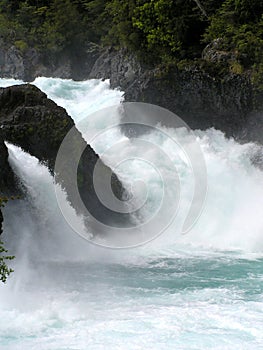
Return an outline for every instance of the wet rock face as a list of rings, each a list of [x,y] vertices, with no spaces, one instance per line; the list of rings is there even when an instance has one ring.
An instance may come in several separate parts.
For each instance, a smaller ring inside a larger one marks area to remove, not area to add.
[[[4,77],[11,77],[17,79],[21,79],[25,72],[24,63],[23,64],[23,59],[18,49],[15,48],[15,46],[12,46],[8,48],[0,47],[0,64],[1,76]]]
[[[134,84],[134,83],[140,79],[144,72],[142,67],[133,54],[129,53],[127,50],[123,49],[116,51],[110,48],[108,48],[102,53],[96,61],[89,75],[89,78],[94,79],[110,79],[111,85],[114,88],[120,87],[124,91]]]
[[[44,93],[34,86],[27,84],[25,85],[14,86],[0,89],[0,124],[2,129],[2,133],[6,140],[19,146],[32,155],[36,156],[39,160],[47,162],[50,168],[53,168],[57,151],[63,138],[74,124],[73,120],[69,117],[64,109],[59,107],[52,101],[48,99]]]
[[[56,179],[65,189],[72,206],[81,214],[81,210],[76,203],[75,193],[72,186],[75,169],[70,167],[70,160],[75,158],[79,149],[84,149],[78,171],[78,178],[77,182],[79,191],[82,195],[82,200],[90,212],[99,220],[107,224],[108,221],[119,221],[119,217],[117,213],[113,212],[102,205],[96,195],[93,185],[93,171],[96,163],[100,161],[102,168],[101,174],[102,180],[112,170],[105,166],[91,147],[87,145],[79,131],[75,128],[73,120],[66,112],[66,110],[58,106],[52,101],[48,99],[46,95],[36,87],[29,84],[24,84],[0,89],[0,129],[2,140],[0,143],[0,164],[4,170],[0,175],[0,183],[2,186],[2,193],[7,193],[8,189],[14,182],[8,183],[12,177],[4,176],[12,172],[7,161],[7,150],[3,142],[5,140],[17,145],[30,154],[36,157],[47,165],[53,174],[55,165],[57,154],[61,144],[68,132],[73,130],[74,137],[74,141],[70,148],[69,152],[63,161],[65,166],[65,172],[62,174],[56,174]],[[113,192],[121,199],[124,190],[121,183],[113,173],[111,179]]]
[[[19,191],[16,185],[16,180],[11,168],[8,162],[8,151],[3,138],[0,133],[0,197],[3,196],[9,196],[17,194],[19,194]],[[1,206],[0,209],[0,234],[2,233],[2,229],[3,217],[1,210]]]
[[[13,193],[15,185],[14,176],[12,171],[8,162],[8,152],[3,139],[0,135],[0,197],[10,193],[14,194]],[[2,233],[2,229],[3,217],[1,210],[1,206],[0,209],[0,234]]]
[[[193,71],[189,70],[180,71],[174,68],[168,75],[160,77],[156,76],[156,72],[150,72],[144,81],[141,89],[137,89],[136,95],[134,94],[134,85],[127,90],[126,95],[128,100],[138,100],[144,102],[152,103],[168,109],[176,114],[180,117],[193,129],[206,129],[212,127],[222,130],[229,136],[233,136],[237,137],[241,129],[247,114],[252,106],[251,103],[251,88],[248,81],[241,77],[233,76],[229,76],[224,79],[219,81],[214,79],[206,73],[198,70]]]
[[[0,77],[18,78],[27,81],[32,81],[38,76],[68,78],[79,80],[91,78],[104,79],[110,79],[112,88],[119,88],[125,92],[125,100],[156,104],[168,109],[178,115],[192,128],[205,129],[213,126],[223,131],[229,136],[233,136],[240,139],[262,142],[262,121],[263,109],[263,96],[255,91],[248,75],[228,73],[222,77],[215,72],[209,73],[197,66],[192,65],[179,70],[174,68],[164,73],[140,63],[133,54],[124,49],[116,50],[109,48],[103,50],[93,43],[89,43],[80,51],[64,52],[57,55],[42,55],[33,48],[29,48],[22,53],[14,46],[6,47],[0,41]],[[207,46],[203,52],[203,60],[216,67],[217,63],[225,64],[236,60],[236,53],[223,51],[221,40],[217,39]]]
[[[262,136],[262,125],[258,122],[260,118],[255,118],[255,111],[262,116],[263,112],[263,98],[257,98],[249,77],[245,75],[229,73],[222,77],[215,74],[211,74],[194,65],[182,69],[172,68],[166,72],[162,72],[157,69],[153,69],[141,65],[136,58],[125,50],[116,51],[107,49],[96,62],[90,74],[90,78],[100,78],[109,79],[113,88],[120,87],[125,93],[125,101],[131,101],[152,103],[168,109],[178,115],[193,129],[206,129],[212,127],[222,130],[229,136],[233,136],[238,139],[263,142],[259,136],[260,132],[252,132],[247,130],[252,124],[254,129],[260,128]],[[234,58],[228,53],[218,51],[219,43],[215,42],[207,47],[204,56],[206,60],[219,62]],[[255,105],[256,98],[259,102]]]
[[[0,195],[7,196],[13,195],[18,193],[18,190],[16,184],[16,180],[11,168],[8,162],[8,151],[3,138],[0,133]]]
[[[2,41],[0,39],[0,77],[5,78],[11,78],[18,79],[29,82],[34,80],[37,76],[53,77],[77,80],[87,79],[90,72],[95,62],[100,55],[100,48],[96,45],[92,43],[86,43],[81,50],[74,50],[57,53],[47,54],[41,53],[34,48],[27,48],[22,51],[13,45],[7,45]]]

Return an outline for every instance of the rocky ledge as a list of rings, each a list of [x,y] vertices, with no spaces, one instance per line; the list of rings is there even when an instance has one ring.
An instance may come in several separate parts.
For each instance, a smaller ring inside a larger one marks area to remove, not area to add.
[[[34,48],[29,48],[22,50],[11,44],[7,44],[0,38],[0,77],[5,78],[9,78],[20,79],[26,82],[33,81],[37,76],[54,77],[77,80],[87,79],[90,72],[95,62],[100,55],[101,51],[99,46],[90,42],[86,43],[81,50],[71,51],[66,50],[58,54],[54,53],[45,54],[40,52]]]
[[[121,183],[115,174],[111,174],[111,170],[100,160],[98,156],[90,146],[86,144],[80,133],[75,127],[72,118],[68,115],[64,109],[58,106],[36,87],[29,84],[25,84],[6,88],[0,88],[0,166],[1,170],[0,179],[0,195],[7,196],[21,194],[17,182],[8,162],[8,152],[4,142],[7,141],[16,145],[20,146],[23,150],[36,157],[47,165],[53,174],[57,153],[64,138],[71,129],[72,136],[72,144],[67,155],[63,160],[66,171],[61,174],[56,174],[55,179],[65,188],[69,200],[76,211],[83,215],[82,208],[77,204],[75,192],[72,183],[76,169],[72,169],[71,164],[71,159],[74,159],[79,149],[84,149],[77,170],[77,184],[79,192],[84,203],[92,215],[101,222],[106,224],[110,222],[118,224],[122,219],[114,212],[102,205],[95,192],[93,184],[93,172],[95,165],[99,162],[101,171],[99,181],[102,183],[107,180],[110,173],[112,190],[118,198],[122,197],[124,190]],[[0,224],[2,220],[2,216],[0,214]]]
[[[142,64],[135,55],[124,49],[116,50],[112,48],[103,49],[92,43],[87,43],[85,48],[79,52],[63,52],[60,56],[45,57],[32,48],[22,52],[13,46],[6,47],[0,42],[0,77],[18,78],[27,81],[32,81],[38,76],[48,76],[81,80],[92,78],[103,79],[110,79],[111,87],[120,89],[125,92],[125,100],[150,103],[158,105],[168,109],[178,115],[193,129],[205,129],[211,127],[219,129],[225,132],[227,136],[232,136],[242,141],[254,141],[263,143],[263,91],[258,91],[252,82],[249,72],[237,74],[230,70],[222,74],[219,70],[220,64],[230,64],[235,58],[234,53],[228,53],[218,50],[218,42],[216,41],[205,48],[201,62],[192,62],[179,66],[167,66],[155,68]]]
[[[227,136],[232,136],[239,140],[252,141],[263,143],[263,92],[257,91],[253,85],[249,74],[236,74],[229,72],[223,75],[213,70],[215,66],[209,69],[201,68],[200,64],[186,64],[182,67],[170,66],[163,68],[151,68],[140,63],[133,54],[124,49],[118,51],[111,49],[106,49],[95,63],[90,73],[89,78],[109,79],[113,88],[120,87],[125,93],[125,101],[131,101],[152,103],[168,109],[178,115],[193,129],[206,129],[212,127],[224,131]],[[207,47],[204,60],[210,61],[208,54],[212,53]],[[217,53],[213,52],[213,60],[214,58]]]

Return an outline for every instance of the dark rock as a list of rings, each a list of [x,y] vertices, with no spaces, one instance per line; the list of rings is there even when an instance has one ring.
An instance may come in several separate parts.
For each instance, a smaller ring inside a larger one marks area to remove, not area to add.
[[[0,133],[0,198],[3,197],[15,195],[19,194],[19,191],[17,186],[16,185],[16,180],[8,161],[8,151],[3,138]],[[2,232],[2,228],[3,216],[1,210],[1,206],[0,209],[0,235]]]
[[[133,54],[129,53],[127,50],[123,49],[117,52],[111,48],[107,48],[101,55],[97,60],[94,65],[90,73],[89,78],[94,79],[110,79],[111,86],[114,88],[120,87],[122,90],[126,91],[143,73],[143,67],[139,63]]]
[[[7,48],[1,43],[0,44],[0,73],[1,77],[6,78],[23,79],[25,72],[25,70],[23,58],[21,53],[15,46],[11,46]]]
[[[258,112],[254,111],[250,113],[249,113],[247,117],[246,123],[243,126],[239,135],[239,140],[242,141],[249,141],[251,140],[255,142],[259,143],[263,145],[263,129],[262,131],[263,125],[263,112]]]
[[[0,177],[0,197],[3,196],[11,196],[19,193],[16,185],[16,180],[8,161],[8,151],[6,146],[4,142],[3,136],[0,133],[0,172],[1,170]]]
[[[107,49],[96,62],[90,74],[90,78],[110,79],[111,86],[114,88],[118,87],[125,92],[125,101],[145,102],[158,105],[167,109],[178,115],[193,129],[206,129],[212,127],[222,130],[228,136],[233,136],[238,139],[259,141],[259,137],[255,137],[255,133],[249,131],[245,132],[246,128],[257,125],[257,135],[262,134],[262,124],[255,116],[255,110],[262,115],[263,107],[263,98],[257,95],[248,75],[228,73],[223,75],[210,73],[196,64],[189,65],[181,69],[174,66],[163,69],[154,69],[141,65],[136,58],[125,50],[115,51],[111,49]],[[208,47],[205,55],[206,59],[211,59]],[[214,58],[218,61],[224,58]],[[257,105],[254,104],[257,99]]]
[[[149,73],[145,78],[141,89],[136,89],[136,95],[134,95],[134,85],[125,91],[127,100],[135,100],[155,104],[168,109],[176,114],[180,117],[193,129],[206,129],[210,127],[214,127],[223,131],[229,136],[237,136],[241,128],[246,115],[251,107],[251,89],[248,81],[236,76],[229,76],[220,81],[214,79],[204,72],[187,70],[181,71],[174,69],[163,77],[156,77],[156,72]]]
[[[61,142],[66,134],[74,124],[73,120],[69,117],[64,109],[58,106],[52,101],[47,99],[46,95],[33,85],[26,84],[4,88],[0,88],[0,120],[3,137],[10,142],[20,146],[27,152],[35,156],[41,161],[47,162],[51,170],[54,166],[56,155]]]
[[[102,205],[97,196],[93,184],[93,171],[96,163],[100,163],[102,171],[100,174],[102,184],[105,176],[112,172],[107,166],[102,163],[98,156],[90,146],[86,144],[79,131],[75,128],[73,120],[69,117],[64,109],[56,105],[53,101],[49,100],[45,94],[36,87],[29,84],[24,84],[0,89],[0,118],[1,134],[4,139],[20,147],[46,164],[53,174],[58,151],[64,138],[71,129],[72,135],[72,143],[65,159],[63,159],[65,171],[61,174],[56,174],[56,179],[66,190],[68,198],[72,205],[78,212],[82,214],[82,209],[77,204],[73,181],[76,168],[72,168],[71,160],[76,158],[79,149],[84,149],[78,168],[78,188],[83,201],[90,213],[100,221],[106,224],[113,223],[117,226],[120,221],[125,221],[119,215]],[[122,197],[124,191],[122,186],[116,175],[112,174],[111,181],[112,189],[118,198]],[[5,172],[9,169],[6,160],[7,152],[5,147],[2,152]],[[7,187],[4,177],[1,175],[0,180],[3,183],[4,191]]]
[[[22,53],[14,46],[7,47],[0,42],[0,76],[17,78],[32,82],[37,76],[68,78],[80,80],[89,78],[110,79],[111,87],[122,89],[125,93],[125,101],[145,102],[159,105],[170,110],[179,116],[193,129],[204,129],[212,127],[222,130],[228,136],[232,136],[241,140],[262,142],[262,128],[261,117],[263,109],[263,98],[262,93],[257,93],[247,74],[235,74],[228,71],[223,75],[216,71],[217,64],[227,64],[231,62],[238,62],[236,53],[224,51],[221,39],[217,39],[205,48],[203,54],[203,60],[214,67],[212,72],[205,69],[197,64],[189,64],[181,69],[170,67],[163,69],[149,67],[139,62],[135,55],[124,49],[116,50],[109,48],[103,50],[96,44],[88,43],[80,50],[65,51],[58,54],[53,53],[42,55],[35,49],[29,48]]]
[[[0,235],[1,235],[3,231],[2,228],[3,221],[3,217],[1,209],[0,210]]]
[[[0,77],[5,78],[11,78],[20,79],[28,82],[33,81],[36,77],[40,76],[80,80],[87,79],[94,64],[100,55],[101,51],[99,46],[90,42],[86,43],[81,49],[73,50],[67,50],[57,53],[56,52],[43,54],[34,48],[27,48],[22,51],[13,45],[8,45],[1,41],[0,42]]]

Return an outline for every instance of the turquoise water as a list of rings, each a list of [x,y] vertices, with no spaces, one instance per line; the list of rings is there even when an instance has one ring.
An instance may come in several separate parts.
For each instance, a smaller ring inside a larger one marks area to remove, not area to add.
[[[263,288],[262,273],[263,259],[253,261],[234,257],[230,253],[216,257],[196,257],[158,258],[126,264],[120,263],[99,262],[86,264],[82,263],[64,263],[42,264],[36,267],[43,277],[40,282],[27,285],[27,290],[20,289],[12,302],[13,309],[1,311],[1,349],[90,349],[132,349],[137,348],[170,349],[174,348],[183,349],[260,349],[262,345],[262,292]]]
[[[181,236],[176,233],[176,226],[171,226],[168,232],[149,244],[136,249],[112,250],[92,245],[73,232],[62,215],[57,204],[53,181],[47,169],[36,160],[16,147],[9,145],[10,163],[27,190],[27,200],[19,203],[12,202],[5,209],[5,232],[4,239],[10,251],[16,255],[14,266],[15,272],[6,285],[0,285],[0,350],[14,350],[41,349],[45,350],[128,349],[176,349],[180,350],[223,349],[231,350],[236,349],[252,350],[263,348],[263,221],[262,213],[263,199],[262,172],[250,162],[252,155],[262,149],[252,144],[240,145],[233,140],[226,140],[223,134],[212,129],[205,132],[196,132],[205,157],[208,175],[208,189],[206,205],[196,225],[189,234]],[[34,82],[57,102],[65,107],[77,122],[96,109],[119,103],[123,97],[120,91],[110,90],[108,82],[92,81],[79,83],[54,79],[39,78]],[[122,135],[119,130],[113,130],[103,141],[97,140],[93,145],[100,154],[105,143],[109,144]],[[147,139],[159,144],[176,162],[171,145],[155,134],[147,135]],[[90,120],[90,127],[102,130],[107,126],[107,116],[102,120],[96,121]],[[143,168],[143,175],[151,185],[159,186],[149,168]],[[189,182],[187,168],[182,165],[179,170],[183,186]],[[138,165],[131,163],[127,177],[133,177],[138,171]],[[69,216],[81,226],[81,220],[69,206]],[[182,190],[183,201],[188,202],[190,197],[188,190]],[[160,200],[156,190],[150,199],[154,202]],[[111,165],[112,159],[105,159]],[[130,154],[124,148],[124,154]]]

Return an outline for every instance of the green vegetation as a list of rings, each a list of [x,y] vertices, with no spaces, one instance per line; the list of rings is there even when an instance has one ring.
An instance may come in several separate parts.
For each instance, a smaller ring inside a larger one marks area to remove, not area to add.
[[[257,0],[35,0],[25,0],[21,1],[9,0],[0,0],[0,36],[8,43],[12,42],[22,51],[32,46],[45,53],[52,52],[59,53],[66,50],[76,49],[80,50],[85,47],[85,41],[92,41],[98,44],[125,47],[136,53],[141,60],[153,65],[167,64],[190,60],[197,60],[201,58],[202,51],[206,45],[216,39],[221,38],[219,50],[233,53],[236,59],[228,64],[227,69],[232,72],[239,74],[250,69],[256,82],[262,74],[263,56],[263,0]]]
[[[262,63],[263,53],[263,2],[260,0],[226,0],[221,7],[211,19],[210,24],[205,33],[204,39],[207,43],[216,38],[222,38],[221,47],[222,49],[235,51],[240,62],[240,64],[246,68],[256,64]]]
[[[201,39],[208,22],[207,18],[193,0],[164,0],[146,1],[140,0],[134,1],[112,0],[106,7],[112,18],[112,26],[106,38],[110,42],[115,42],[121,46],[125,46],[137,52],[140,56],[152,61],[155,63],[177,59],[192,58],[200,56],[203,46]],[[208,6],[209,11],[212,11],[211,1],[206,1]]]
[[[9,252],[4,248],[3,243],[0,239],[0,281],[4,283],[6,282],[7,278],[13,271],[12,269],[7,266],[6,261],[14,259],[14,256],[10,256],[5,254]],[[4,206],[4,202],[5,204],[7,202],[7,198],[0,198],[0,208]]]

